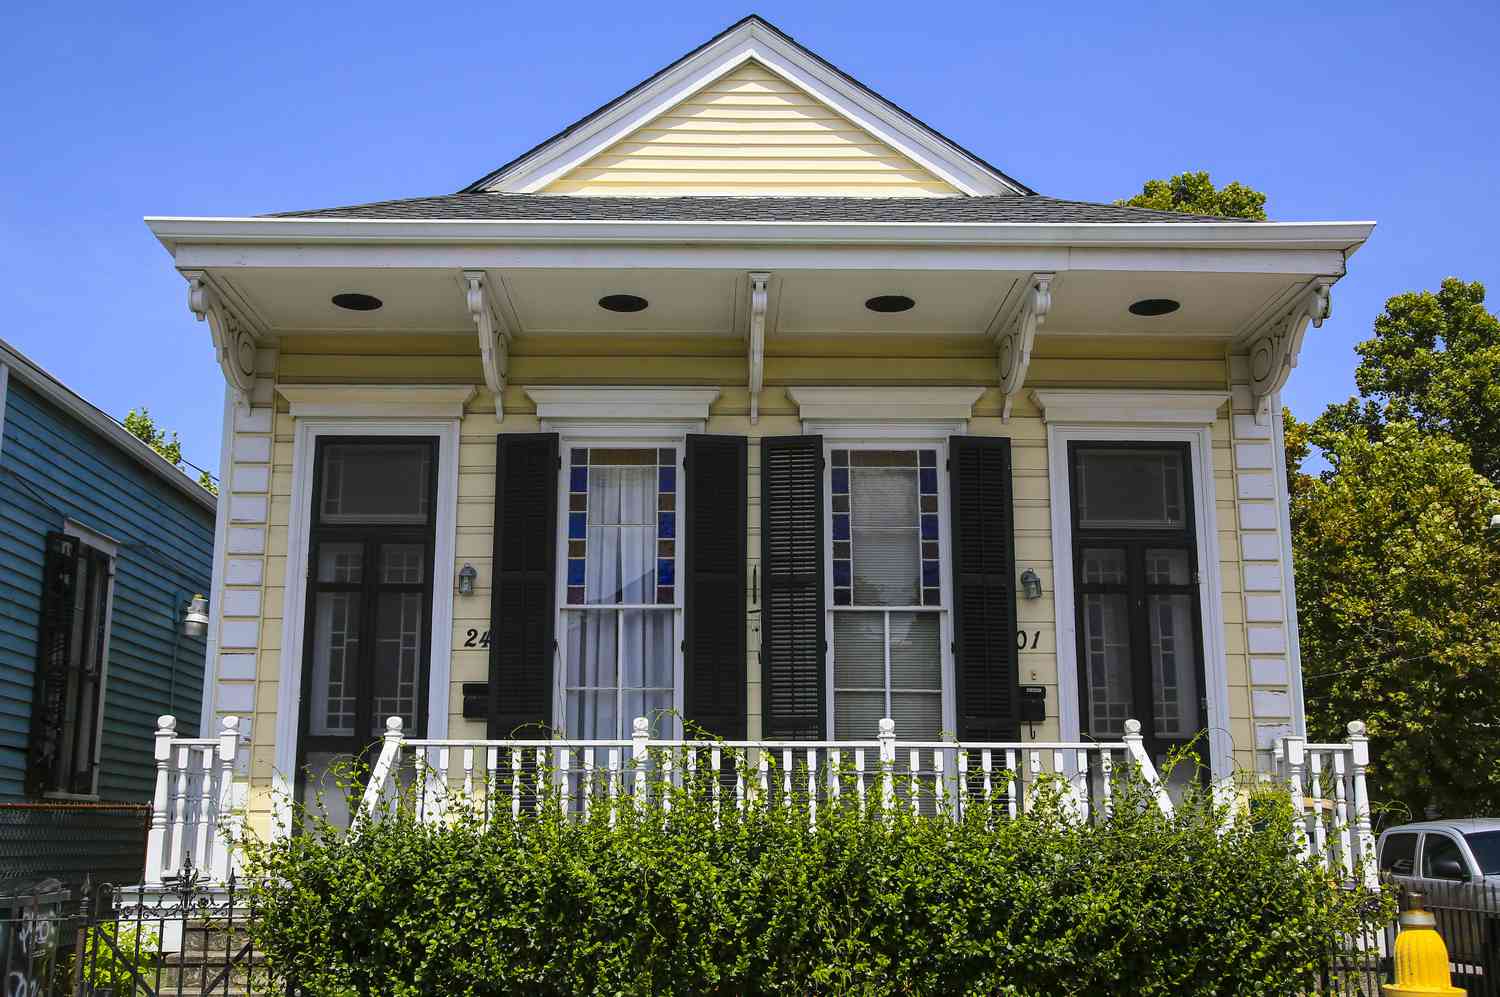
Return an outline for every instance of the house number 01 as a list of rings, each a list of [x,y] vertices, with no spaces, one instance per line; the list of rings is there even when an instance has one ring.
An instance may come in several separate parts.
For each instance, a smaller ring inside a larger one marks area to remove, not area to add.
[[[1028,639],[1026,631],[1018,631],[1016,637],[1016,642],[1018,650],[1033,650],[1037,648],[1040,637],[1040,630],[1033,632]]]

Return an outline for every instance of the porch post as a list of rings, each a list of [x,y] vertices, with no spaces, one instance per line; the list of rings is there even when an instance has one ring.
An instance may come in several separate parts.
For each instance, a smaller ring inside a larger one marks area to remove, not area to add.
[[[162,882],[165,840],[168,818],[167,814],[169,771],[172,741],[175,735],[176,719],[173,715],[160,715],[158,719],[154,739],[154,758],[156,765],[155,784],[147,843],[147,850],[144,879],[147,884],[156,884]]]
[[[1295,735],[1283,737],[1288,790],[1294,812],[1294,833],[1300,850],[1304,856],[1311,856],[1311,843],[1307,833],[1305,815],[1305,803],[1303,791],[1303,769],[1305,762],[1305,738]]]
[[[892,809],[894,802],[894,782],[893,769],[896,757],[894,720],[888,717],[880,719],[878,727],[879,750],[882,779],[882,811],[888,814]]]
[[[218,822],[217,833],[218,845],[212,853],[211,874],[215,882],[227,882],[231,864],[231,851],[237,844],[240,815],[234,812],[234,768],[238,750],[239,720],[237,716],[230,715],[223,718],[217,749],[219,772],[217,811]]]

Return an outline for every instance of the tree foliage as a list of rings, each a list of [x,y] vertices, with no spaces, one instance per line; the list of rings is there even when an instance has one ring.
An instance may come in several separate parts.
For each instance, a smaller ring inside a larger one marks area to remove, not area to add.
[[[1266,220],[1266,195],[1236,181],[1216,189],[1207,171],[1179,173],[1168,180],[1154,179],[1146,181],[1140,194],[1115,202],[1119,205],[1237,219]]]
[[[917,817],[903,804],[887,816],[849,792],[820,801],[812,831],[806,800],[753,802],[741,810],[704,792],[658,783],[640,810],[631,795],[599,800],[586,818],[568,817],[553,803],[512,817],[507,788],[487,821],[473,799],[449,799],[442,821],[423,823],[406,805],[350,834],[302,810],[302,833],[250,845],[248,865],[261,909],[252,929],[274,972],[291,977],[310,995],[792,994],[1216,995],[1313,993],[1318,967],[1333,941],[1387,913],[1380,897],[1351,892],[1298,854],[1290,834],[1291,808],[1285,797],[1263,796],[1254,822],[1241,815],[1221,834],[1226,815],[1205,792],[1192,794],[1171,819],[1160,815],[1138,780],[1120,779],[1110,820],[1079,822],[1056,790],[1042,792],[1014,819],[1002,799],[973,801],[963,818]]]
[[[1488,531],[1489,516],[1500,511],[1500,490],[1471,466],[1471,453],[1463,443],[1407,420],[1382,422],[1378,436],[1341,420],[1348,406],[1311,425],[1289,424],[1288,441],[1305,438],[1322,451],[1331,466],[1319,477],[1294,472],[1292,522],[1304,682],[1310,735],[1319,740],[1342,738],[1341,723],[1351,717],[1366,719],[1372,740],[1372,775],[1375,798],[1402,804],[1418,817],[1430,806],[1446,816],[1500,813],[1500,562],[1500,546]]]
[[[168,431],[158,427],[147,408],[143,407],[138,411],[132,408],[123,421],[124,428],[143,441],[175,467],[187,473],[183,465],[180,440],[176,431]],[[200,486],[214,495],[219,494],[217,485],[207,471],[200,470],[197,481]]]

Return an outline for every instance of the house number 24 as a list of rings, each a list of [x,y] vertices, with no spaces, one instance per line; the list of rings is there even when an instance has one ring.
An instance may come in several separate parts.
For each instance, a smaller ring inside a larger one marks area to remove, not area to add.
[[[489,630],[481,632],[475,629],[471,628],[466,631],[466,638],[463,646],[467,648],[482,647],[486,647],[490,646],[491,634]]]

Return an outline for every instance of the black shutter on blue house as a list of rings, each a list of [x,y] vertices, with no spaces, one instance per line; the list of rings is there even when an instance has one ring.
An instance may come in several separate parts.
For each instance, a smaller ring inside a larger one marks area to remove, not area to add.
[[[964,740],[1014,740],[1018,735],[1019,664],[1016,637],[1015,572],[1012,472],[1010,439],[993,437],[952,436],[949,455],[952,529],[956,696],[959,739]]]
[[[743,437],[715,435],[689,435],[686,440],[684,509],[686,515],[683,558],[685,576],[684,681],[685,720],[715,736],[732,740],[746,738],[746,674],[747,440]]]
[[[761,538],[762,612],[761,645],[763,719],[765,735],[772,739],[819,739],[824,736],[826,635],[825,630],[824,575],[823,444],[822,436],[770,437],[761,440]]]
[[[65,735],[66,691],[72,655],[71,644],[73,631],[78,540],[60,533],[49,533],[46,538],[41,611],[36,668],[33,686],[33,712],[30,729],[27,792],[32,797],[61,788],[55,784],[56,769]]]
[[[555,638],[554,625],[557,496],[559,467],[559,444],[557,434],[500,434],[497,445],[495,518],[487,735],[492,738],[510,737],[518,728],[530,727],[519,736],[539,736],[541,726],[551,725]]]

